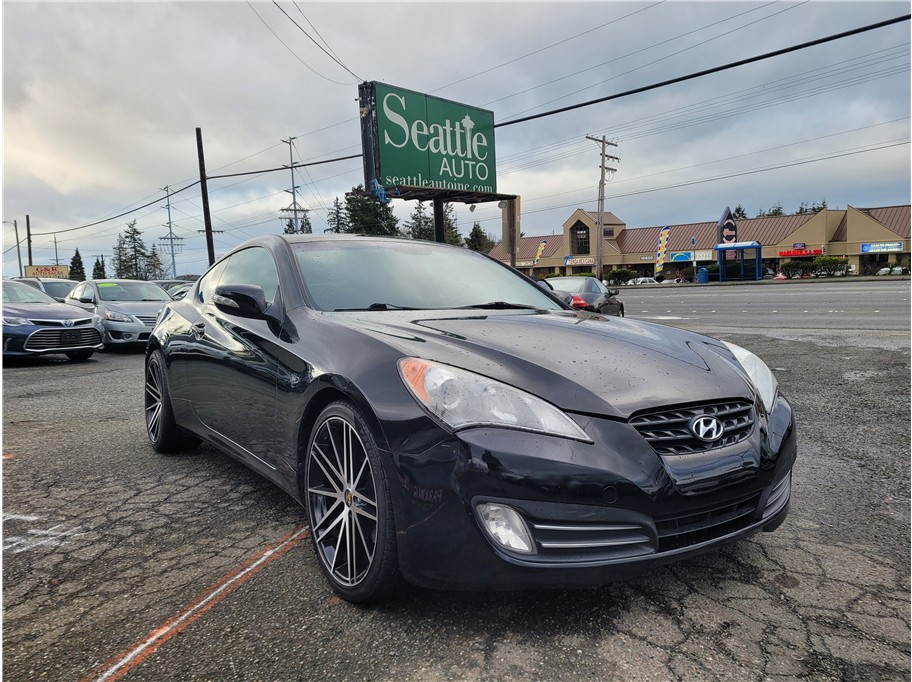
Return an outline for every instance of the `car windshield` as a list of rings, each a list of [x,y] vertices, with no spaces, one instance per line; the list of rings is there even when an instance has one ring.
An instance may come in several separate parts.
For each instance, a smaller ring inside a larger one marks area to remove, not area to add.
[[[159,286],[150,282],[101,282],[97,283],[100,299],[104,301],[169,301],[173,298]]]
[[[546,281],[556,290],[572,293],[578,293],[582,291],[587,279],[580,277],[569,277],[563,278],[559,277],[557,278],[548,278]]]
[[[57,304],[58,302],[52,297],[40,290],[24,284],[9,282],[3,282],[2,287],[2,297],[3,303],[13,303],[20,304],[24,303],[33,304]]]
[[[44,284],[45,291],[53,297],[63,298],[75,287],[74,283],[61,281],[53,282],[45,281]]]
[[[482,307],[487,309],[520,307],[557,310],[562,308],[542,290],[513,271],[473,251],[423,242],[410,242],[370,240],[344,240],[346,241],[306,242],[293,245],[304,281],[318,308],[331,311],[337,310],[444,309]]]

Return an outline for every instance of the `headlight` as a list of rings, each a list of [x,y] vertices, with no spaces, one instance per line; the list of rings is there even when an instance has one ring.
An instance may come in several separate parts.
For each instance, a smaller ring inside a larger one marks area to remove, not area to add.
[[[588,442],[593,442],[580,427],[559,409],[535,396],[484,376],[446,365],[413,358],[402,358],[398,364],[400,374],[405,384],[417,400],[442,422],[454,430],[478,426],[494,426],[548,434]]]
[[[722,343],[731,351],[755,388],[760,396],[767,413],[771,411],[777,394],[778,384],[770,369],[761,359],[754,354],[739,346],[723,341]]]
[[[28,319],[17,317],[9,317],[3,316],[3,324],[10,326],[17,326],[30,325],[31,323]]]
[[[104,311],[99,311],[99,314],[103,315],[103,318],[110,321],[123,322],[129,323],[134,321],[133,318],[128,315],[119,312],[107,310],[102,310]]]

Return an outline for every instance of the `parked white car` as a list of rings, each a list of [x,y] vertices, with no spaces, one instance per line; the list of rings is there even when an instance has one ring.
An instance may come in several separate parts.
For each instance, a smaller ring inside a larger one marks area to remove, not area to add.
[[[882,268],[875,274],[879,276],[884,275],[898,275],[902,274],[902,268],[899,266],[895,266],[893,267],[888,267]]]
[[[628,284],[633,285],[637,285],[650,284],[654,285],[659,283],[655,278],[649,277],[640,277],[629,281]]]

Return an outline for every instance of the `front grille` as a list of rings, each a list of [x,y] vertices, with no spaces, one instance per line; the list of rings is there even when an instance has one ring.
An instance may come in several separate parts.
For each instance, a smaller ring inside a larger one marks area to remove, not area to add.
[[[134,315],[134,317],[141,321],[145,325],[149,327],[154,327],[158,316],[156,315]]]
[[[44,326],[68,328],[64,320],[56,319],[50,320],[34,319],[30,319],[31,323],[37,326]],[[92,322],[92,318],[83,318],[81,319],[70,320],[71,324],[68,326],[70,327],[90,325]]]
[[[656,536],[649,527],[635,522],[615,522],[577,523],[561,521],[557,522],[531,522],[532,534],[538,549],[537,559],[556,563],[561,562],[601,560],[628,558],[656,553]]]
[[[628,421],[649,443],[659,455],[676,455],[697,453],[738,443],[748,438],[754,426],[754,410],[752,404],[746,401],[726,401],[651,412],[634,416]],[[689,425],[693,419],[705,415],[714,416],[722,422],[724,428],[722,436],[713,442],[707,442],[698,438],[691,432]]]
[[[29,337],[24,346],[25,350],[34,352],[63,349],[69,349],[96,346],[102,343],[101,336],[97,329],[93,328],[53,329],[45,329],[37,331]]]
[[[655,519],[659,542],[658,552],[663,552],[693,545],[732,533],[747,527],[754,521],[753,516],[757,509],[760,498],[759,494],[745,499],[689,513]]]

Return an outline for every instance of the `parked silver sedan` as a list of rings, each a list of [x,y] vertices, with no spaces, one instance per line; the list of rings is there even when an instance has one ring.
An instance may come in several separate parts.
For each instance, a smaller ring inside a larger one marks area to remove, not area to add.
[[[86,281],[76,286],[65,299],[65,303],[95,312],[101,318],[105,331],[104,342],[106,347],[147,342],[151,331],[155,324],[160,310],[166,303],[174,300],[168,293],[155,283],[140,280],[118,279],[100,279]]]

